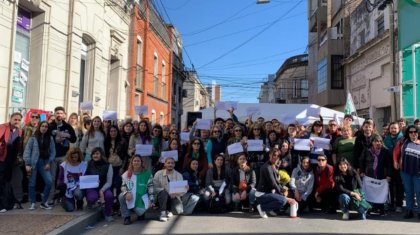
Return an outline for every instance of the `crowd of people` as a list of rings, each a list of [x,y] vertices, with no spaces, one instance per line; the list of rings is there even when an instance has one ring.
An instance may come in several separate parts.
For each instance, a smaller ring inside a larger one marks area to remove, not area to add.
[[[254,121],[251,116],[243,123],[239,122],[232,108],[229,119],[216,118],[216,111],[210,130],[196,128],[196,122],[182,132],[189,133],[187,139],[181,137],[181,131],[174,125],[163,126],[151,123],[141,115],[139,121],[128,118],[119,122],[103,120],[98,116],[92,117],[87,113],[67,115],[63,107],[57,107],[47,121],[40,121],[40,113],[30,113],[30,121],[22,127],[22,113],[13,113],[8,123],[0,124],[0,212],[21,208],[27,194],[28,210],[36,210],[38,201],[41,209],[48,209],[60,204],[67,212],[102,206],[106,221],[112,221],[117,214],[122,216],[126,225],[131,224],[131,212],[135,213],[140,221],[150,208],[159,210],[159,220],[165,222],[175,214],[189,215],[199,211],[222,213],[231,210],[241,210],[247,213],[258,213],[261,218],[279,215],[292,205],[298,204],[299,215],[320,209],[326,213],[336,213],[341,210],[343,220],[350,219],[349,209],[357,211],[360,219],[366,219],[367,215],[384,215],[388,209],[402,214],[404,199],[406,203],[403,217],[407,219],[414,217],[415,211],[420,220],[420,213],[414,197],[420,195],[420,141],[419,136],[420,120],[407,127],[404,119],[387,124],[380,133],[371,119],[366,119],[357,131],[353,125],[353,116],[345,115],[343,124],[331,119],[326,127],[322,118],[307,126],[292,123],[287,126],[275,119],[267,120],[261,117]],[[90,188],[81,187],[80,180],[81,176],[94,176],[98,178],[98,185]],[[152,155],[142,157],[136,150],[137,145],[152,145]],[[309,139],[310,151],[294,149],[298,139]],[[261,140],[263,145],[260,151],[248,151],[248,143],[252,140]],[[243,151],[229,155],[228,146],[241,143]],[[323,149],[316,145],[315,138],[329,139],[329,146]],[[174,192],[172,184],[183,181],[188,183],[184,190]],[[177,151],[177,157],[162,157],[163,151]]]

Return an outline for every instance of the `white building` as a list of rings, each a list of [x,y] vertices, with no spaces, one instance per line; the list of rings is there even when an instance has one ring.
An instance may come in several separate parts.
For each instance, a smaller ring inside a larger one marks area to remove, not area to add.
[[[92,115],[102,115],[103,110],[113,110],[118,112],[120,119],[126,115],[126,97],[128,53],[129,28],[130,20],[130,6],[123,0],[99,0],[93,1],[73,0],[69,1],[57,0],[3,0],[0,6],[0,49],[1,56],[0,63],[0,123],[6,121],[9,114],[16,111],[24,112],[28,109],[33,108],[51,111],[57,106],[64,106],[68,112],[78,112],[80,101],[92,101],[94,106]]]

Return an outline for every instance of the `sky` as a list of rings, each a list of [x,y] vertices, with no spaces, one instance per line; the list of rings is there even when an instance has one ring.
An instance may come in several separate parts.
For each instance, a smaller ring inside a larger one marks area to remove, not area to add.
[[[222,101],[238,101],[242,103],[257,103],[262,82],[267,80],[268,74],[275,74],[285,60],[292,56],[305,53],[308,42],[307,0],[272,0],[267,4],[256,4],[257,0],[152,0],[158,11],[165,21],[174,25],[176,29],[180,32],[184,47],[183,56],[185,66],[196,70],[199,78],[203,85],[210,85],[214,79],[222,88]]]

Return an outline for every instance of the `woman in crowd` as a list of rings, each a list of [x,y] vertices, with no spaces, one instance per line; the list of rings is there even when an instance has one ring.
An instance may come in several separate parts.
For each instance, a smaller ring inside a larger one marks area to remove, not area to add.
[[[29,138],[29,139],[24,152],[23,158],[26,164],[26,170],[30,178],[29,181],[29,196],[31,204],[29,209],[34,210],[36,205],[35,190],[37,179],[37,174],[39,173],[43,179],[44,184],[43,197],[40,207],[44,209],[52,209],[47,203],[52,183],[52,179],[50,169],[50,164],[54,161],[56,152],[55,151],[55,145],[54,140],[49,131],[49,125],[47,121],[44,121],[40,123],[33,136]]]
[[[85,158],[83,159],[88,162],[91,158],[91,153],[94,148],[98,147],[102,149],[103,152],[104,150],[105,132],[104,133],[101,117],[97,116],[92,119],[92,124],[90,128],[86,134],[84,136],[80,144],[80,148],[84,154]]]
[[[291,180],[289,184],[291,189],[293,193],[294,198],[299,204],[299,212],[303,211],[308,205],[311,193],[313,189],[314,183],[314,175],[312,169],[310,165],[310,160],[308,156],[304,156],[301,161],[299,165],[294,169],[291,176]]]
[[[214,163],[214,167],[207,170],[206,181],[206,186],[204,195],[204,199],[207,205],[211,199],[217,196],[224,200],[226,205],[230,205],[231,199],[229,193],[227,178],[228,172],[225,166],[225,162],[224,158],[222,154],[218,154],[215,158]],[[223,192],[220,191],[223,186]]]
[[[204,149],[207,153],[207,145],[209,141],[210,135],[210,131],[208,130],[198,130],[198,133],[200,134],[195,135],[197,130],[196,129],[196,122],[197,124],[196,120],[193,124],[192,128],[190,132],[190,137],[189,135],[190,142],[194,140],[192,139],[198,138],[202,141],[204,148]]]
[[[159,206],[160,214],[159,220],[163,222],[167,222],[169,218],[173,216],[173,212],[179,214],[183,214],[188,215],[192,213],[195,207],[199,200],[199,197],[195,195],[191,195],[184,193],[171,193],[169,187],[169,182],[183,181],[183,176],[178,172],[174,169],[175,165],[175,160],[171,157],[165,158],[165,168],[156,172],[153,182],[156,190],[157,198]],[[185,191],[188,191],[188,185]]]
[[[114,220],[112,216],[112,209],[114,197],[111,191],[112,182],[113,176],[113,169],[111,165],[107,163],[105,155],[101,148],[98,147],[93,149],[91,154],[92,158],[88,163],[87,169],[85,175],[99,175],[99,184],[98,188],[92,188],[86,189],[86,200],[89,207],[93,206],[99,199],[99,202],[105,204],[105,209],[104,213],[106,222],[110,222]]]
[[[189,166],[189,162],[193,159],[197,160],[199,164],[198,169],[199,173],[199,177],[201,181],[201,182],[205,182],[205,179],[208,167],[208,163],[206,155],[203,144],[200,139],[196,138],[191,143],[188,148],[188,151],[184,158],[183,169],[185,169]]]
[[[80,143],[82,140],[84,134],[82,128],[79,123],[79,118],[77,113],[71,113],[68,119],[68,123],[72,126],[75,132],[77,139],[75,143],[70,143],[70,147],[79,147]]]
[[[128,144],[130,140],[131,135],[133,134],[134,130],[133,124],[129,122],[127,122],[123,124],[121,132],[121,137],[124,141],[124,142]]]
[[[255,172],[257,176],[257,181],[258,183],[259,173],[260,167],[263,165],[266,160],[265,152],[263,151],[248,151],[247,160],[251,167]],[[263,140],[263,146],[265,146],[265,137],[263,131],[262,125],[257,123],[254,123],[248,133],[248,140]]]
[[[74,211],[75,209],[82,210],[83,208],[83,199],[84,195],[82,191],[79,186],[79,177],[85,175],[87,167],[87,163],[83,159],[83,154],[80,148],[70,148],[67,152],[64,162],[60,165],[58,178],[57,181],[57,187],[60,191],[60,195],[64,196],[62,205],[65,211],[70,212]]]
[[[309,133],[306,134],[304,138],[308,139],[316,137],[320,137],[322,138],[324,137],[323,126],[323,120],[322,117],[320,121],[315,121],[312,125]],[[309,156],[312,166],[313,167],[315,167],[317,163],[317,156],[318,156],[317,152],[321,150],[320,149],[316,147],[312,146],[310,151]]]
[[[269,156],[269,160],[261,167],[260,172],[260,178],[258,183],[256,195],[257,207],[259,214],[262,218],[268,218],[267,212],[271,215],[277,215],[275,212],[281,209],[288,203],[292,205],[297,203],[293,198],[287,198],[287,191],[281,187],[279,180],[278,173],[276,169],[276,165],[278,164],[280,153],[278,150],[275,149],[270,151]]]
[[[203,197],[203,191],[202,184],[199,177],[198,176],[198,161],[194,159],[193,158],[190,162],[190,163],[188,168],[184,170],[183,174],[183,179],[187,181],[188,183],[188,188],[189,186],[188,192],[183,196],[185,197],[189,197],[193,195],[194,195],[198,196],[201,200]]]
[[[292,172],[291,163],[291,154],[289,142],[287,140],[283,140],[279,142],[280,153],[281,153],[279,161],[279,170],[283,170],[290,176]]]
[[[256,185],[256,176],[254,171],[248,166],[245,153],[241,153],[237,159],[237,166],[233,169],[232,176],[231,184],[232,192],[232,201],[237,204],[242,202],[248,199],[249,203],[249,212],[254,212]]]
[[[233,136],[230,137],[227,142],[227,146],[228,146],[235,143],[241,142],[242,145],[246,145],[245,144],[247,138],[244,132],[244,128],[241,125],[237,124],[233,127]],[[236,160],[237,155],[228,155],[226,159],[227,167],[230,167],[228,168],[233,169],[237,164],[237,158]]]
[[[149,126],[148,122],[144,120],[141,120],[139,124],[138,130],[134,129],[135,130],[133,134],[130,138],[129,144],[128,153],[129,156],[133,156],[135,152],[137,143],[138,144],[147,145],[147,144],[151,144],[151,138]],[[143,156],[143,163],[145,168],[152,171],[152,165],[151,158],[148,156]]]
[[[327,162],[327,157],[322,151],[317,158],[317,165],[314,171],[315,182],[314,184],[313,203],[311,203],[312,208],[319,205],[324,212],[329,213],[336,213],[336,207],[337,205],[336,200],[337,196],[334,190],[335,183],[334,180],[334,170],[333,166],[329,165]]]
[[[168,148],[164,151],[177,151],[178,153],[178,160],[175,165],[175,169],[180,172],[183,172],[184,168],[183,166],[184,162],[184,156],[179,140],[179,139],[174,138],[176,139],[170,139],[168,143]]]
[[[350,126],[343,126],[342,129],[342,136],[337,138],[333,144],[332,153],[332,161],[335,166],[341,159],[346,159],[350,164],[350,165],[354,166],[353,155],[354,146],[355,142],[355,138],[353,136],[352,130]]]
[[[123,172],[123,168],[126,162],[128,162],[128,157],[126,152],[127,146],[126,142],[122,139],[119,133],[117,126],[111,125],[109,128],[108,134],[105,140],[105,155],[108,163],[112,166],[113,170],[113,178],[112,182],[111,191],[113,193],[115,188],[117,197],[120,193],[121,185],[121,179],[120,172]]]
[[[390,152],[385,147],[382,140],[381,136],[375,133],[373,137],[372,145],[369,149],[365,149],[362,153],[360,160],[360,176],[362,177],[367,176],[372,178],[381,180],[383,179],[391,180],[391,162],[392,157]],[[385,215],[384,204],[374,204],[374,208],[379,210],[380,215]]]
[[[267,141],[266,139],[267,145],[267,146],[270,150],[276,147],[277,146],[281,145],[280,144],[279,134],[277,134],[277,132],[273,130],[272,129],[269,133],[268,131],[267,137]]]
[[[207,143],[207,149],[206,147],[207,155],[208,167],[211,168],[213,167],[213,163],[214,157],[218,154],[223,153],[226,151],[227,143],[226,135],[223,135],[222,130],[221,128],[215,125],[212,129],[212,136],[208,142]]]
[[[144,168],[142,157],[138,155],[134,155],[130,160],[129,164],[128,169],[122,176],[122,192],[119,196],[119,200],[121,212],[121,215],[124,219],[124,225],[128,225],[131,224],[130,210],[133,209],[137,215],[139,220],[144,219],[145,212],[150,208],[154,207],[154,189],[152,172],[149,170]]]
[[[287,133],[284,139],[288,140],[288,141],[290,144],[289,149],[290,147],[291,159],[291,168],[293,169],[297,167],[301,160],[299,155],[299,151],[294,150],[294,144],[295,138],[298,138],[298,133],[297,129],[298,127],[294,124],[289,124],[287,128]]]
[[[366,216],[367,210],[371,208],[370,204],[365,200],[361,189],[362,185],[360,177],[356,170],[352,168],[346,159],[341,159],[338,163],[339,170],[335,177],[336,188],[339,196],[339,203],[344,216],[342,216],[343,220],[349,220],[349,211],[350,205],[353,205],[358,212],[362,220],[366,220]]]
[[[156,124],[153,128],[152,130],[151,143],[153,147],[152,156],[151,155],[153,172],[155,172],[158,170],[159,166],[159,158],[161,157],[161,153],[163,149],[163,143],[162,128],[163,127],[158,124]]]
[[[419,176],[420,172],[420,149],[419,128],[413,125],[409,125],[406,129],[404,137],[405,141],[402,143],[402,147],[397,149],[394,152],[394,167],[400,170],[400,173],[403,183],[406,201],[406,213],[403,218],[407,219],[414,217],[414,194],[418,200],[420,197],[420,180]],[[420,211],[418,211],[418,217],[420,220]]]

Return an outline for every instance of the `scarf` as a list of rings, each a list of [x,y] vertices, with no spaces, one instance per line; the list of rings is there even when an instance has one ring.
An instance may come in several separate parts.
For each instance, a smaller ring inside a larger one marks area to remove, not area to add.
[[[374,158],[373,167],[373,169],[374,177],[377,178],[377,171],[378,161],[381,150],[382,149],[377,150],[372,146],[369,151],[370,151],[370,152]]]

